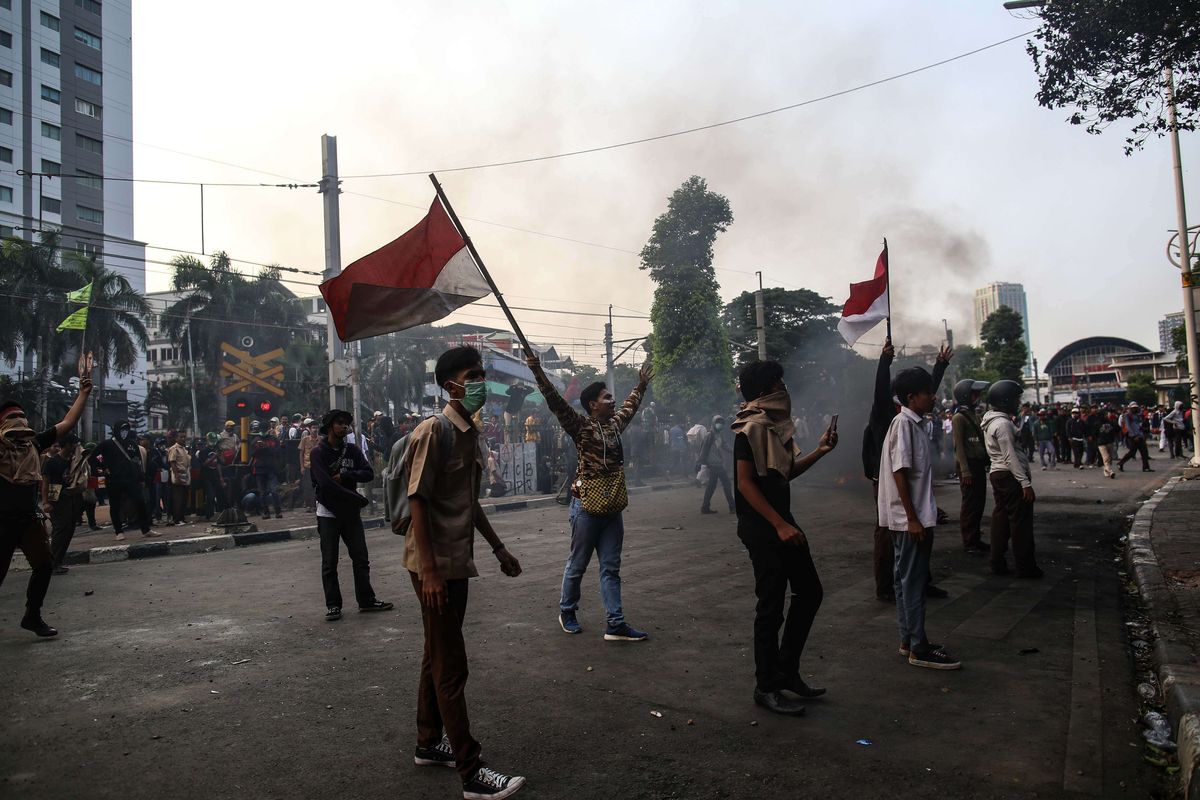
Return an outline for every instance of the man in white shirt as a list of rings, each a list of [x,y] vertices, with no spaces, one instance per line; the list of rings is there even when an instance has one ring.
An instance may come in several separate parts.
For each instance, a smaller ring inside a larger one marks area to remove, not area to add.
[[[991,532],[991,572],[998,575],[1009,574],[1005,553],[1011,538],[1017,578],[1041,578],[1043,573],[1036,563],[1032,526],[1035,497],[1029,466],[1029,459],[1023,447],[1018,446],[1018,432],[1011,418],[1017,411],[1023,389],[1012,380],[1001,380],[990,386],[987,399],[991,410],[983,418],[984,443],[991,463],[989,478],[993,488],[995,503]]]
[[[929,566],[938,511],[933,493],[931,447],[923,416],[931,411],[935,403],[933,378],[924,368],[914,367],[898,372],[891,387],[902,408],[890,424],[882,444],[877,503],[878,525],[891,533],[894,556],[894,587],[898,616],[901,654],[907,656],[911,665],[944,670],[961,668],[961,664],[941,647],[930,643],[925,630],[926,585],[929,580]]]

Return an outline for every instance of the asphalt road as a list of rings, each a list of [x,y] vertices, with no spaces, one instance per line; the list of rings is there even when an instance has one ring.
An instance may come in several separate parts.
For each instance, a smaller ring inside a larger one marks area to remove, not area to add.
[[[894,609],[875,600],[869,562],[873,508],[869,486],[853,477],[839,487],[818,469],[794,483],[794,511],[809,535],[826,595],[802,666],[810,681],[830,690],[801,720],[775,717],[751,704],[753,580],[730,515],[700,517],[698,491],[680,490],[636,497],[626,516],[624,603],[629,622],[650,632],[649,642],[605,643],[594,562],[584,581],[583,636],[567,637],[556,627],[557,595],[567,543],[565,509],[557,507],[496,515],[496,526],[526,569],[518,579],[504,578],[483,547],[481,578],[472,582],[466,634],[472,669],[468,691],[474,729],[492,766],[529,777],[523,798],[977,797],[1157,797],[1165,784],[1143,760],[1116,554],[1132,503],[1167,477],[1130,472],[1107,482],[1095,471],[1039,472],[1036,534],[1045,580],[1033,582],[987,576],[986,559],[961,553],[953,524],[937,533],[934,574],[952,598],[929,604],[929,631],[965,663],[960,673],[911,668],[896,652]],[[401,541],[386,531],[368,534],[377,593],[398,605],[395,612],[324,622],[317,542],[295,542],[214,553],[78,567],[52,582],[45,618],[63,631],[56,640],[38,640],[18,628],[26,574],[11,573],[0,592],[0,794],[7,798],[460,798],[453,771],[412,766],[415,688],[422,641],[415,599],[399,560]],[[957,517],[957,489],[937,489],[952,518]],[[343,561],[343,592],[352,597],[348,562]]]

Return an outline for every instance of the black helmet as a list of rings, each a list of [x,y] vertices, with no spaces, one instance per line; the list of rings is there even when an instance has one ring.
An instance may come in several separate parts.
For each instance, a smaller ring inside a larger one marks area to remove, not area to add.
[[[1013,380],[1001,380],[991,385],[988,391],[987,402],[992,409],[1013,415],[1018,412],[1023,392],[1022,386]]]
[[[970,395],[974,392],[978,392],[981,394],[987,390],[990,384],[984,381],[977,381],[969,379],[965,379],[956,383],[953,390],[953,396],[955,401],[960,405],[966,405],[970,404]]]

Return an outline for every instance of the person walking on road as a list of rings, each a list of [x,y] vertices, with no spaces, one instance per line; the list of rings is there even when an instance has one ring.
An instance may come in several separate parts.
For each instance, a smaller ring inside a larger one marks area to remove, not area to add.
[[[1141,456],[1143,472],[1150,472],[1154,470],[1150,466],[1148,452],[1145,439],[1144,422],[1140,407],[1137,403],[1131,403],[1121,420],[1123,431],[1126,439],[1128,450],[1118,463],[1118,470],[1123,472],[1125,464],[1137,455]]]
[[[1116,477],[1112,467],[1114,456],[1114,449],[1119,433],[1119,423],[1114,412],[1108,411],[1103,413],[1103,418],[1097,432],[1097,445],[1103,465],[1105,477],[1112,479]]]
[[[62,438],[60,451],[46,460],[43,469],[42,495],[44,505],[48,510],[51,527],[51,551],[53,558],[53,574],[64,574],[69,571],[64,562],[83,508],[83,496],[87,488],[90,475],[87,456],[80,445],[79,436],[72,432]]]
[[[503,774],[486,766],[481,756],[481,746],[471,733],[465,693],[469,670],[462,628],[467,608],[469,579],[479,575],[473,559],[476,529],[484,536],[505,575],[520,576],[521,565],[500,540],[479,503],[484,457],[480,433],[471,419],[487,400],[486,374],[480,353],[473,347],[457,347],[442,353],[435,366],[435,381],[452,398],[442,412],[421,422],[410,434],[401,472],[408,500],[408,515],[393,519],[393,530],[407,531],[403,559],[421,607],[425,641],[417,697],[417,744],[414,754],[415,765],[456,767],[461,779],[465,800],[511,797],[527,782],[524,777]]]
[[[986,504],[988,464],[987,452],[983,442],[983,434],[976,411],[981,395],[990,386],[987,382],[964,379],[955,385],[953,392],[958,407],[952,419],[952,437],[961,490],[960,529],[964,551],[971,553],[987,552],[991,548],[982,539],[981,524]]]
[[[316,496],[316,513],[322,560],[321,574],[326,604],[326,621],[336,621],[342,617],[342,599],[337,570],[340,542],[344,542],[352,562],[356,601],[361,612],[381,612],[394,608],[392,603],[378,600],[370,581],[369,557],[360,510],[367,505],[367,499],[357,491],[357,485],[371,481],[375,473],[360,450],[345,440],[354,418],[348,411],[332,409],[322,417],[320,432],[324,438],[311,454],[311,473]],[[260,495],[259,500],[265,510],[265,501]]]
[[[723,416],[717,415],[712,418],[712,428],[707,434],[701,446],[697,467],[697,473],[703,466],[708,468],[707,484],[704,492],[701,510],[702,514],[715,514],[710,505],[718,481],[720,482],[730,513],[735,513],[735,504],[730,482],[727,466],[732,460],[732,452],[725,429],[725,420]]]
[[[58,632],[43,620],[41,611],[52,575],[53,558],[38,504],[42,474],[41,453],[69,432],[81,417],[92,390],[92,381],[85,377],[80,379],[80,391],[62,420],[39,434],[30,427],[23,407],[13,400],[0,405],[0,585],[7,575],[15,549],[20,548],[30,566],[30,574],[26,594],[26,610],[20,622],[21,627],[41,637],[54,637]]]
[[[611,392],[600,381],[583,388],[579,400],[587,415],[579,414],[569,406],[546,376],[537,357],[529,356],[527,362],[549,407],[574,443],[577,451],[577,472],[573,482],[570,509],[571,547],[564,571],[560,601],[559,624],[566,634],[581,634],[583,629],[577,618],[582,579],[594,551],[600,561],[600,590],[607,617],[607,625],[604,637],[606,641],[644,641],[648,635],[626,623],[622,606],[620,570],[624,535],[623,512],[627,502],[621,435],[636,414],[653,373],[649,366],[643,366],[639,373],[639,381],[618,411]]]
[[[1033,434],[1037,445],[1040,463],[1043,470],[1057,468],[1057,458],[1053,441],[1054,429],[1047,419],[1045,410],[1040,410],[1033,425]]]
[[[1012,421],[1022,392],[1021,386],[1014,381],[1003,380],[991,385],[987,398],[991,410],[984,416],[983,425],[986,445],[991,464],[989,477],[993,488],[995,505],[992,521],[991,546],[991,573],[998,575],[1009,574],[1006,555],[1010,539],[1018,578],[1041,578],[1043,573],[1036,563],[1033,529],[1033,507],[1036,499],[1027,454],[1019,445],[1018,432]]]
[[[106,486],[115,538],[119,541],[124,539],[124,513],[131,509],[135,515],[144,538],[152,538],[160,535],[151,528],[150,512],[145,501],[143,485],[145,481],[147,453],[139,445],[128,421],[121,421],[114,429],[112,437],[101,443],[96,450],[95,458],[102,463],[106,472]]]
[[[1086,444],[1086,427],[1079,408],[1074,408],[1068,421],[1066,430],[1073,458],[1073,467],[1081,470]]]
[[[735,504],[738,521],[737,535],[748,551],[754,574],[756,605],[753,633],[756,683],[753,698],[756,704],[772,712],[787,715],[802,715],[806,707],[783,691],[807,700],[824,695],[825,689],[808,686],[799,673],[799,661],[824,594],[806,537],[791,512],[790,483],[836,447],[838,434],[831,427],[825,431],[813,452],[802,455],[795,441],[795,428],[791,413],[791,399],[784,384],[782,367],[775,361],[757,361],[740,370],[739,387],[746,402],[732,426],[734,434]],[[792,599],[785,618],[784,608],[789,588]]]
[[[901,410],[891,421],[881,447],[880,479],[877,505],[879,525],[890,532],[894,555],[894,584],[900,640],[899,651],[914,666],[945,670],[959,669],[962,665],[941,646],[931,643],[926,632],[926,587],[937,519],[937,509],[933,489],[933,465],[928,441],[921,428],[922,417],[933,407],[935,386],[933,377],[921,367],[912,367],[898,372],[892,384],[892,393],[901,401]]]

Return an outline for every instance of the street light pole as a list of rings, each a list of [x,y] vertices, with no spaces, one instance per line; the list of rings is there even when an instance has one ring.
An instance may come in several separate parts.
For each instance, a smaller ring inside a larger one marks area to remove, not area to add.
[[[757,333],[757,344],[758,358],[761,362],[767,360],[767,352],[765,332],[765,303],[762,282],[762,272],[758,271],[759,288],[755,293],[756,323]]]

